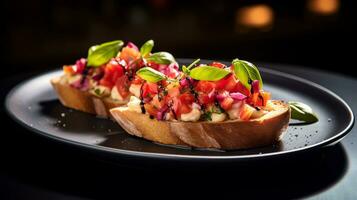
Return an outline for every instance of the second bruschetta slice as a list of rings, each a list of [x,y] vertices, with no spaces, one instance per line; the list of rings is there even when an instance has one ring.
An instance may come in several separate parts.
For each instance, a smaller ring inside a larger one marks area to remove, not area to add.
[[[63,76],[52,78],[51,83],[57,94],[62,104],[67,107],[105,117],[110,117],[109,109],[123,105],[128,102],[131,96],[140,96],[141,79],[136,75],[136,71],[143,67],[149,66],[161,71],[169,77],[178,74],[178,65],[174,58],[170,53],[162,52],[151,53],[154,43],[152,40],[147,41],[140,49],[130,42],[125,46],[121,40],[118,40],[98,45],[93,46],[89,49],[87,58],[82,58],[76,61],[75,65],[67,65],[63,66]]]

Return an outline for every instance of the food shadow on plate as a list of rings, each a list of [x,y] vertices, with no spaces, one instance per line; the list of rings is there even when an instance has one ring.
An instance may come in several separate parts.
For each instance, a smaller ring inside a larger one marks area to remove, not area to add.
[[[134,136],[132,136],[124,132],[119,134],[114,134],[105,136],[106,139],[98,145],[115,149],[122,149],[142,152],[153,153],[165,154],[180,155],[187,155],[210,156],[228,156],[251,155],[255,155],[259,154],[268,153],[278,152],[282,150],[283,146],[280,141],[275,144],[263,147],[246,149],[232,150],[224,150],[209,148],[198,148],[190,147],[182,145],[170,145],[162,144],[150,141]]]

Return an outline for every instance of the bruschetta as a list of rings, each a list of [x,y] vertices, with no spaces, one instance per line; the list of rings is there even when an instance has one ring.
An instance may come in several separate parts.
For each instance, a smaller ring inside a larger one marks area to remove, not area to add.
[[[51,83],[59,98],[62,104],[67,107],[86,112],[95,114],[104,117],[110,117],[109,109],[124,105],[129,102],[130,96],[134,95],[138,96],[140,92],[141,81],[136,74],[137,70],[145,66],[150,66],[160,71],[169,77],[174,77],[178,72],[178,65],[173,56],[167,52],[161,52],[151,53],[152,49],[154,45],[154,41],[150,40],[143,44],[140,49],[134,44],[130,42],[124,47],[124,43],[119,40],[93,46],[89,49],[87,58],[82,58],[76,61],[75,65],[67,65],[63,66],[63,76],[52,78]]]
[[[270,99],[270,93],[263,90],[263,82],[256,66],[246,61],[235,59],[230,66],[217,62],[206,64],[199,64],[199,59],[188,66],[182,66],[178,74],[170,77],[155,68],[148,66],[139,69],[136,73],[140,82],[140,93],[131,96],[129,102],[125,105],[110,109],[112,116],[129,134],[162,144],[183,145],[202,148],[237,149],[257,147],[272,144],[280,139],[288,125],[290,117],[290,108],[288,104],[280,101]]]

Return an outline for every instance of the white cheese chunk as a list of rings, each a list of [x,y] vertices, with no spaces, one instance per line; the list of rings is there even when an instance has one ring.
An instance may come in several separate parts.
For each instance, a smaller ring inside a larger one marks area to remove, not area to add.
[[[211,116],[212,122],[221,122],[225,120],[226,118],[226,114],[224,113],[219,113],[221,114],[217,113],[212,113]]]
[[[132,96],[131,95],[130,100],[127,105],[128,106],[128,110],[140,113],[142,112],[141,110],[140,101],[141,103],[140,99],[134,96]]]
[[[228,114],[230,119],[238,119],[239,117],[239,113],[237,109],[231,109],[227,111]]]
[[[115,100],[118,100],[123,101],[124,99],[120,94],[118,91],[117,87],[115,86],[114,86],[111,91],[111,98]]]
[[[130,88],[129,86],[129,91],[137,97],[140,97],[140,93],[141,85],[139,84],[131,84]]]
[[[201,113],[199,109],[195,108],[191,110],[191,112],[183,114],[181,114],[181,120],[184,121],[192,121],[194,122],[199,120],[201,115]]]

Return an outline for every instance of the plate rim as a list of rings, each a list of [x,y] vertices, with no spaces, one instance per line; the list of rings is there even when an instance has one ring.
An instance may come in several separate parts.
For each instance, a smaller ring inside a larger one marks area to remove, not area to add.
[[[60,71],[60,69],[46,71],[37,75],[22,81],[13,87],[8,93],[5,98],[5,110],[10,117],[19,124],[30,131],[38,134],[53,141],[71,145],[93,151],[93,150],[98,151],[101,153],[109,153],[124,156],[133,156],[139,158],[151,158],[155,159],[195,161],[233,161],[252,160],[269,158],[294,154],[327,146],[337,143],[347,135],[354,125],[355,118],[352,110],[348,104],[343,99],[333,92],[325,87],[311,81],[298,76],[268,68],[260,67],[260,71],[288,78],[316,88],[324,92],[333,97],[337,100],[345,107],[348,112],[350,120],[345,128],[337,134],[318,143],[294,149],[283,151],[273,152],[261,154],[242,155],[220,156],[192,155],[186,155],[172,154],[148,152],[142,152],[130,150],[118,149],[115,148],[83,143],[67,139],[57,136],[55,136],[40,130],[32,127],[14,115],[10,107],[10,99],[18,89],[30,82],[43,76]],[[178,61],[191,60],[187,58],[177,58]],[[204,59],[202,61],[210,61]]]

